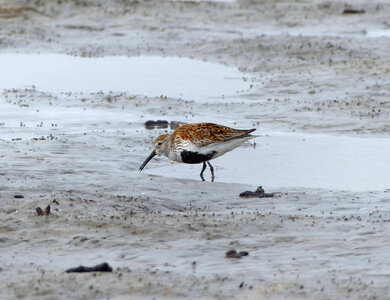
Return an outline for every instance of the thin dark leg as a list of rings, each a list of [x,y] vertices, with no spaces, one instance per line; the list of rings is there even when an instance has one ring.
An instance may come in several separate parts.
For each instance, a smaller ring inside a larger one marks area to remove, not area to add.
[[[200,176],[203,182],[204,180],[205,182],[204,176],[203,178],[203,174],[206,168],[206,164],[207,163],[203,162],[203,166],[201,171]]]
[[[210,162],[207,161],[207,163],[209,166],[211,173],[211,178],[212,180],[210,181],[214,182],[214,171],[213,167],[210,163]]]

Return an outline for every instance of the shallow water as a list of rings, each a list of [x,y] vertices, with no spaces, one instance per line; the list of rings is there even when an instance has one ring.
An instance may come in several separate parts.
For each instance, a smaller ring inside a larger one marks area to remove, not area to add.
[[[112,57],[100,57],[86,58],[55,54],[0,54],[0,63],[2,70],[0,74],[0,89],[24,88],[34,86],[37,90],[54,93],[67,92],[82,92],[86,93],[104,91],[127,92],[131,94],[150,96],[165,96],[199,101],[217,97],[234,96],[249,88],[249,84],[243,81],[244,74],[233,68],[218,64],[185,58],[171,57],[151,57],[147,56],[133,57],[116,56]]]
[[[280,133],[269,133],[269,135],[252,140],[250,144],[256,143],[256,147],[242,147],[212,161],[215,171],[217,181],[236,183],[261,184],[269,188],[286,187],[297,187],[335,189],[359,191],[388,189],[390,185],[390,138],[361,138],[340,136]],[[152,174],[182,178],[197,178],[201,165],[190,166],[177,164],[160,167],[156,163],[150,162],[145,171]],[[205,174],[209,175],[208,169]]]
[[[149,118],[155,119],[162,117],[160,113],[167,106],[177,106],[173,100],[151,101],[139,97],[135,106],[132,102],[104,103],[108,96],[95,93],[100,90],[128,91],[159,96],[162,90],[171,97],[176,96],[216,101],[217,90],[224,94],[235,93],[236,89],[246,84],[240,78],[237,70],[223,66],[189,59],[175,58],[141,57],[130,58],[126,57],[83,58],[60,55],[0,55],[0,64],[4,63],[6,72],[1,84],[4,89],[34,85],[44,94],[40,94],[36,90],[7,95],[16,99],[0,102],[0,116],[3,123],[0,129],[2,139],[8,141],[22,139],[18,143],[42,137],[68,139],[80,165],[92,166],[100,155],[85,155],[85,148],[79,147],[78,143],[96,144],[98,139],[102,139],[102,144],[110,146],[113,164],[112,173],[117,169],[126,170],[128,163],[118,158],[123,151],[120,141],[120,135],[124,138],[139,137],[143,129],[142,123]],[[223,182],[262,185],[267,188],[294,187],[336,189],[356,191],[384,190],[390,187],[390,140],[386,138],[335,136],[323,134],[310,134],[267,131],[263,128],[257,128],[262,137],[252,140],[250,144],[257,143],[255,148],[248,144],[213,161],[217,182]],[[150,162],[140,175],[138,168],[144,158],[139,152],[139,157],[128,157],[129,161],[140,161],[129,168],[138,176],[153,175],[199,180],[200,165],[188,165],[172,163],[164,158]],[[237,118],[235,111],[224,105],[222,100],[219,115],[214,115],[216,108],[202,109],[203,121],[212,121],[234,127],[233,120],[241,121],[240,128],[251,128],[251,106],[241,104],[241,111],[250,117],[243,119]],[[147,152],[151,151],[152,140],[164,131],[158,130],[147,134],[150,141],[143,149]],[[17,65],[25,65],[28,71],[19,73]],[[180,115],[173,112],[174,120],[183,121]],[[102,132],[115,133],[104,137],[99,136]],[[65,95],[60,93],[69,90],[74,93]],[[197,118],[189,118],[186,122],[195,122]],[[141,106],[151,107],[141,111]],[[27,168],[29,160],[23,160]],[[100,173],[99,168],[90,171]],[[49,157],[52,150],[47,149]],[[60,155],[56,161],[62,161]],[[97,100],[84,100],[92,98]]]
[[[123,57],[114,68],[124,73],[118,74],[103,64],[112,58],[88,59],[53,55],[51,72],[46,60],[35,54],[37,64],[17,62],[8,72],[21,87],[30,86],[41,74],[46,76],[36,89],[0,92],[0,248],[0,285],[4,299],[122,299],[131,295],[135,298],[248,299],[384,299],[389,296],[390,190],[357,192],[366,189],[383,189],[388,181],[389,115],[388,48],[386,36],[389,4],[361,1],[347,4],[367,12],[359,15],[342,15],[344,4],[337,1],[240,1],[236,4],[178,3],[140,1],[136,3],[102,2],[102,7],[66,3],[54,6],[44,2],[1,10],[1,51],[30,53],[36,51],[98,56],[147,54],[204,58],[252,71],[250,83],[234,67],[231,75],[224,66],[178,58],[172,70],[163,68],[163,57],[154,65],[127,63],[132,59]],[[137,169],[151,150],[152,140],[165,130],[145,130],[144,121],[157,119],[188,122],[211,121],[238,128],[256,128],[261,137],[215,160],[216,182],[200,182],[200,166],[171,163],[165,158],[154,158],[141,174]],[[94,265],[105,260],[116,269],[112,274],[66,274],[63,270],[80,265]],[[259,185],[276,196],[272,198],[239,198],[241,192],[254,189]],[[238,259],[225,259],[225,252],[232,248],[249,251],[249,256]],[[50,204],[53,212],[47,217],[36,216],[35,207]],[[96,75],[83,65],[89,62],[100,70]],[[189,62],[188,70],[182,72],[179,67],[184,60]],[[127,74],[126,65],[137,68],[136,74]],[[8,79],[2,68],[0,85]],[[249,84],[255,84],[248,94],[242,92]],[[24,194],[24,199],[15,199],[14,194]]]

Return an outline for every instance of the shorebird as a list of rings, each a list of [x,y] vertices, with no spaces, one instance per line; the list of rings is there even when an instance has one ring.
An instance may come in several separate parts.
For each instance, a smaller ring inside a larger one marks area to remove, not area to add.
[[[225,126],[212,123],[195,123],[183,125],[178,128],[171,134],[164,134],[157,137],[154,143],[154,149],[138,170],[142,171],[149,161],[156,155],[160,156],[162,155],[167,157],[174,161],[182,163],[193,164],[204,163],[200,175],[202,181],[205,181],[203,174],[206,168],[206,162],[210,169],[212,182],[214,179],[214,169],[209,161],[218,157],[234,149],[239,146],[244,142],[257,136],[249,134],[257,129],[241,130],[235,129]]]

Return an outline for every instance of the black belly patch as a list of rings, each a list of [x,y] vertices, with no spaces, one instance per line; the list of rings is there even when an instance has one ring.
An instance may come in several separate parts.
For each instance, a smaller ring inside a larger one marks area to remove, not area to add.
[[[182,151],[181,154],[181,156],[183,163],[194,164],[205,162],[210,160],[217,152],[215,151],[213,151],[208,154],[203,154],[196,152],[186,151]]]

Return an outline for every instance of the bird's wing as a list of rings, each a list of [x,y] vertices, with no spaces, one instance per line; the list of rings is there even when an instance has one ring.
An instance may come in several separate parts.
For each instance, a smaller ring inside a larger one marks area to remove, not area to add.
[[[257,129],[241,130],[235,129],[225,126],[212,123],[196,123],[194,124],[188,124],[180,126],[172,135],[172,140],[178,139],[179,140],[181,139],[190,141],[198,147],[205,147],[217,143],[225,142],[233,139],[242,137],[247,136]]]

